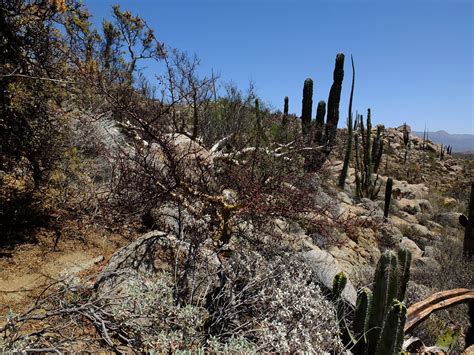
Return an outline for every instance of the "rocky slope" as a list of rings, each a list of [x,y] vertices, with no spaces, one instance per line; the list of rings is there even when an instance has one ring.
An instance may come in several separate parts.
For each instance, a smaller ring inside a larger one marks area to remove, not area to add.
[[[225,220],[232,233],[229,243],[223,246],[207,235],[209,218],[203,205],[168,202],[154,208],[150,214],[152,230],[116,252],[92,282],[69,277],[65,282],[67,292],[74,300],[62,311],[67,314],[74,307],[82,310],[82,316],[91,319],[103,339],[91,348],[100,349],[104,346],[119,351],[155,349],[200,349],[206,338],[206,351],[228,349],[235,351],[343,351],[334,306],[328,295],[334,276],[342,271],[350,278],[342,296],[348,304],[355,306],[357,288],[370,283],[376,263],[383,251],[403,247],[412,252],[412,274],[406,302],[410,304],[438,290],[456,287],[473,287],[473,269],[455,260],[447,260],[443,250],[449,245],[451,259],[460,251],[462,233],[458,221],[460,213],[465,208],[466,182],[473,177],[470,163],[447,155],[440,159],[441,146],[429,142],[422,150],[422,139],[412,135],[406,164],[402,128],[386,129],[385,142],[386,150],[378,179],[381,186],[379,197],[374,200],[355,198],[354,169],[350,168],[344,191],[334,187],[342,167],[342,149],[335,150],[323,169],[327,174],[315,175],[311,183],[315,186],[311,198],[317,215],[312,220],[329,225],[325,232],[296,218],[272,217],[265,219],[263,228],[236,217]],[[171,137],[188,162],[186,174],[191,182],[205,161],[212,167],[225,154],[215,149],[208,150],[183,136]],[[385,184],[388,177],[394,178],[391,207],[388,221],[383,219],[383,200]],[[239,204],[239,198],[233,190],[222,190],[222,207]],[[194,242],[181,236],[188,231],[196,231],[205,237],[196,249]],[[427,341],[433,341],[436,331],[417,330],[415,334]],[[466,312],[460,311],[457,329],[463,331],[467,323]],[[63,340],[62,347],[77,348],[77,341]],[[447,328],[446,317],[441,316],[432,321]],[[164,159],[158,146],[154,154],[158,162]],[[314,211],[301,212],[302,220]],[[438,274],[445,274],[449,280],[442,279]],[[196,156],[202,157],[195,166]],[[212,338],[211,334],[219,334],[219,338]],[[251,335],[258,329],[259,335]]]

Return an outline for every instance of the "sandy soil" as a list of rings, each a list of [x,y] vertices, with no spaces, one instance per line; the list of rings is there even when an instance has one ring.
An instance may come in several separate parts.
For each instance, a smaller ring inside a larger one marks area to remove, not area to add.
[[[56,281],[63,279],[68,275],[76,275],[84,280],[93,277],[105,264],[115,250],[129,242],[130,237],[102,230],[87,229],[76,226],[69,226],[69,231],[59,242],[54,252],[53,248],[55,239],[53,233],[46,231],[39,231],[35,242],[17,245],[7,253],[0,257],[0,324],[2,324],[8,311],[11,310],[17,313],[24,311],[47,286]]]

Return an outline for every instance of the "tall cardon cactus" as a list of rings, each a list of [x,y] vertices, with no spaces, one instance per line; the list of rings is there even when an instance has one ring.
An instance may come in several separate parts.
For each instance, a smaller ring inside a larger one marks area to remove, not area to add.
[[[351,90],[349,103],[347,123],[347,144],[345,156],[342,170],[339,179],[338,186],[342,189],[344,189],[345,181],[347,177],[348,170],[350,162],[352,158],[353,133],[352,106],[354,89],[355,79],[355,70],[353,58],[351,55],[352,72],[353,70]]]
[[[311,124],[313,97],[313,80],[309,78],[305,80],[303,89],[302,110],[301,118],[302,122],[302,131],[303,137],[307,140],[310,134]]]
[[[336,55],[335,67],[333,75],[333,83],[331,87],[327,104],[327,118],[324,125],[324,117],[326,113],[326,105],[324,101],[320,101],[318,104],[316,120],[313,126],[311,119],[312,109],[313,85],[313,81],[309,78],[305,80],[303,91],[302,110],[301,119],[303,139],[306,145],[311,145],[315,143],[321,147],[312,151],[308,149],[305,153],[305,167],[306,171],[313,172],[319,170],[327,159],[336,141],[337,131],[337,127],[339,119],[339,106],[344,74],[344,54],[340,53]]]

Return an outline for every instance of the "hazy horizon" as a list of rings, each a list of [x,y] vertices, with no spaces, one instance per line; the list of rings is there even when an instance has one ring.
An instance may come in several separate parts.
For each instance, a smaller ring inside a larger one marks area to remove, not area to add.
[[[451,134],[474,133],[473,72],[473,4],[469,1],[387,1],[379,2],[367,1],[353,2],[259,1],[202,1],[198,2],[178,1],[85,0],[97,26],[104,17],[110,18],[112,3],[143,17],[156,32],[157,38],[167,45],[196,54],[201,60],[203,73],[217,72],[224,81],[232,81],[242,89],[247,88],[251,79],[255,84],[257,94],[273,108],[282,110],[284,96],[290,97],[290,111],[300,116],[302,88],[305,78],[311,77],[315,84],[313,101],[327,100],[336,53],[342,52],[346,55],[345,76],[342,93],[340,127],[345,125],[351,75],[350,54],[354,56],[356,71],[354,110],[364,113],[370,106],[375,124],[382,123],[387,126],[396,127],[406,122],[415,130],[422,132],[425,126],[431,131],[445,130]],[[158,67],[154,63],[143,70],[151,80]]]

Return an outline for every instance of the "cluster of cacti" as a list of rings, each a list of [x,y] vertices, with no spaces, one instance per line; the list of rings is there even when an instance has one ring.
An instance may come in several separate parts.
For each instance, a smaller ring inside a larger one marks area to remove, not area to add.
[[[465,233],[463,247],[463,253],[464,257],[470,259],[474,257],[474,180],[471,184],[471,190],[469,203],[468,208],[468,216],[462,215],[458,218],[461,225],[465,228]]]
[[[446,154],[446,149],[447,147],[442,144],[441,143],[440,150],[440,160],[443,160],[444,158],[445,152]]]
[[[405,147],[404,164],[406,164],[408,154],[410,147],[409,131],[406,123],[404,123],[403,126],[403,142]]]
[[[337,316],[345,319],[339,318],[339,326],[341,327],[342,339],[354,354],[400,354],[402,347],[407,310],[403,302],[409,277],[409,271],[411,260],[411,253],[403,248],[396,254],[392,251],[388,251],[383,254],[378,262],[374,279],[374,287],[373,292],[367,288],[362,289],[358,296],[352,327],[352,332],[347,326],[345,322],[346,315],[338,310]],[[339,273],[334,280],[333,294],[340,296],[344,285],[343,278]]]
[[[355,145],[355,159],[356,194],[359,198],[366,197],[372,199],[376,198],[380,189],[380,184],[378,184],[378,174],[375,180],[372,175],[376,172],[376,168],[378,169],[382,157],[383,149],[383,126],[378,126],[377,133],[374,143],[372,139],[371,110],[368,109],[366,125],[368,126],[364,129],[363,116],[359,115],[356,126],[358,130],[354,135]]]
[[[354,61],[351,55],[352,73],[353,71],[351,90],[349,103],[347,123],[347,144],[345,156],[342,170],[339,179],[338,186],[342,189],[344,188],[345,182],[347,175],[349,164],[352,158],[352,146],[353,138],[352,106],[354,89],[355,79],[355,72]]]
[[[302,112],[301,116],[302,124],[302,133],[306,144],[311,144],[315,143],[322,146],[317,155],[306,159],[305,166],[308,171],[315,171],[320,168],[327,158],[335,143],[339,118],[339,106],[344,74],[344,54],[338,53],[336,57],[334,73],[333,74],[333,83],[330,90],[327,107],[327,119],[324,125],[324,117],[326,113],[326,103],[321,100],[318,104],[316,119],[313,125],[312,119],[313,85],[312,79],[306,79],[304,83],[302,105]]]
[[[392,178],[388,178],[386,183],[385,192],[384,211],[384,221],[387,221],[389,213],[391,197],[392,194],[393,180]]]
[[[443,159],[445,155],[445,154],[450,155],[452,154],[452,146],[450,145],[444,146],[446,145],[441,144],[440,155],[440,160],[444,160]]]
[[[428,139],[429,133],[427,129],[426,128],[425,126],[423,137],[422,148],[422,150],[426,150],[427,146]]]

